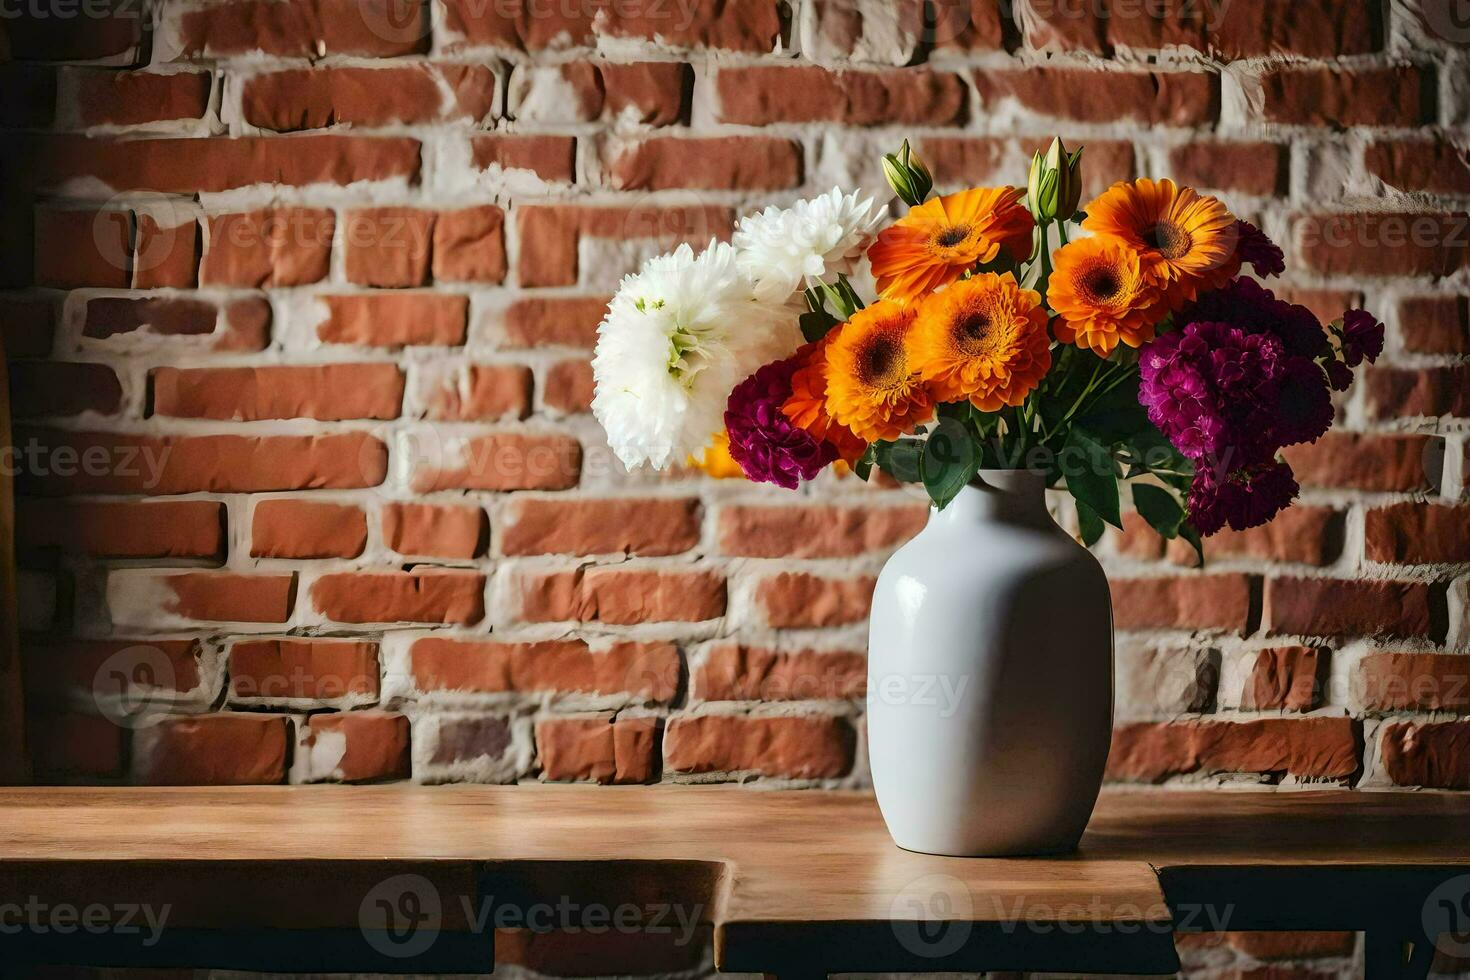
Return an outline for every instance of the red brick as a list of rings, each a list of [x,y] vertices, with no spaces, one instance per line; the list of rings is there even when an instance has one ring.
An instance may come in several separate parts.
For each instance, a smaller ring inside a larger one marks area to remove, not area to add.
[[[936,48],[943,50],[952,49],[966,51],[1001,50],[1005,46],[1007,26],[1002,23],[1001,5],[993,0],[935,0],[925,5],[925,39],[931,39]]]
[[[16,296],[0,296],[0,336],[7,355],[13,358],[43,358],[50,354],[53,348],[58,306],[50,297]]]
[[[543,775],[548,781],[594,781],[605,784],[643,783],[652,780],[657,766],[658,738],[658,719],[647,717],[621,717],[614,719],[603,716],[590,717],[554,717],[541,720],[536,724],[535,735]]]
[[[523,576],[519,584],[520,617],[532,622],[582,621],[619,625],[631,625],[647,622],[700,622],[725,616],[727,598],[725,576],[715,572],[696,570],[669,572],[616,568],[590,569]]]
[[[348,280],[359,285],[399,288],[425,286],[430,284],[430,258],[435,212],[426,210],[396,207],[351,210],[344,218],[345,272]]]
[[[1356,934],[1352,932],[1313,931],[1284,933],[1280,932],[1233,931],[1220,934],[1229,946],[1257,960],[1303,960],[1327,957],[1352,956],[1356,944]]]
[[[489,531],[485,513],[478,507],[391,502],[384,505],[382,515],[384,543],[398,554],[466,560],[480,555],[485,549]]]
[[[208,241],[200,266],[200,284],[252,287],[273,287],[303,285],[320,281],[328,275],[335,220],[330,210],[301,208],[272,208],[249,212],[213,215],[208,218]]]
[[[1320,127],[1389,126],[1410,127],[1433,121],[1432,112],[1435,84],[1433,76],[1418,68],[1405,66],[1345,70],[1339,67],[1291,66],[1268,70],[1261,77],[1264,116],[1267,121]]]
[[[86,338],[100,339],[143,331],[162,336],[195,336],[213,333],[221,326],[218,308],[211,302],[189,298],[167,298],[95,297],[86,302],[81,334]]]
[[[415,345],[460,346],[465,342],[468,317],[468,298],[461,295],[425,292],[373,293],[323,296],[329,315],[317,328],[318,338],[324,342],[391,348]]]
[[[507,555],[561,554],[584,555],[605,554],[672,555],[691,550],[699,544],[701,512],[699,501],[693,498],[633,498],[602,500],[542,499],[521,497],[510,500],[500,517],[500,551]]]
[[[186,58],[231,56],[257,51],[285,57],[317,58],[332,55],[358,55],[368,57],[384,57],[423,52],[428,49],[428,3],[421,0],[248,0],[183,12],[180,21],[181,55]]]
[[[1169,629],[1212,630],[1245,633],[1249,630],[1251,582],[1249,577],[1240,573],[1110,580],[1115,628],[1121,630]]]
[[[1007,160],[1010,144],[1005,139],[989,137],[928,136],[915,143],[915,150],[928,167],[940,186],[971,186],[1003,182],[1002,167]],[[1093,146],[1088,143],[1088,154],[1092,154]]]
[[[1385,772],[1398,785],[1445,789],[1470,789],[1470,721],[1459,721],[1419,724],[1407,722],[1398,722],[1386,726],[1383,733],[1382,754]]]
[[[1330,276],[1433,278],[1446,277],[1465,265],[1470,251],[1470,216],[1459,214],[1371,212],[1364,213],[1297,216],[1292,232],[1307,270]]]
[[[106,717],[69,712],[29,711],[25,720],[34,774],[42,779],[59,777],[116,778],[122,771],[125,729]]]
[[[1449,711],[1463,713],[1470,710],[1470,656],[1458,654],[1371,652],[1360,661],[1354,687],[1355,698],[1367,709],[1386,711]]]
[[[362,554],[366,544],[367,526],[364,512],[356,505],[328,503],[309,500],[275,499],[260,501],[255,505],[251,527],[251,556],[258,557],[310,559],[315,558],[356,558]]]
[[[1425,503],[1401,503],[1369,510],[1365,515],[1366,555],[1370,561],[1403,564],[1458,563],[1470,562],[1470,507],[1437,505]]]
[[[1215,122],[1219,112],[1219,79],[1212,73],[1198,72],[1098,71],[1079,68],[1036,67],[1020,69],[978,70],[974,76],[984,107],[991,109],[1012,98],[1026,110],[1045,116],[1097,123],[1129,120],[1156,125],[1201,126]]]
[[[604,160],[612,185],[621,190],[659,190],[681,188],[712,190],[778,190],[798,186],[803,180],[803,158],[801,144],[782,138],[736,136],[699,139],[655,138],[616,147]]]
[[[879,71],[830,71],[813,65],[793,66],[721,67],[715,79],[719,95],[719,120],[728,123],[757,126],[779,123],[827,122],[861,126],[888,125],[958,125],[966,120],[967,90],[959,75],[916,68]]]
[[[405,715],[383,711],[349,711],[351,712],[312,714],[301,742],[309,779],[330,779],[353,783],[407,779],[411,773],[410,723]]]
[[[732,644],[721,644],[710,649],[691,675],[692,696],[705,701],[780,701],[826,699],[848,700],[862,698],[866,686],[867,659],[858,651],[825,651],[806,649],[785,651]]]
[[[265,639],[237,641],[230,646],[228,657],[231,695],[236,698],[293,699],[327,700],[355,696],[376,697],[379,689],[377,645],[369,642],[316,639]]]
[[[504,170],[523,170],[532,172],[543,180],[551,182],[571,183],[575,180],[576,139],[569,136],[491,133],[472,136],[470,141],[472,165],[478,169],[487,170],[494,166]]]
[[[420,399],[425,406],[425,414],[429,419],[455,421],[489,421],[526,418],[531,412],[532,378],[530,367],[518,364],[451,364],[443,366],[451,370],[430,375],[420,374]]]
[[[509,88],[514,114],[518,119],[531,119],[544,123],[578,123],[608,119],[650,126],[665,126],[688,120],[688,94],[694,85],[691,65],[669,62],[649,62],[618,64],[599,62],[567,62],[556,65],[515,68]]]
[[[212,501],[107,502],[103,501],[69,502],[24,498],[16,502],[16,547],[24,552],[56,547],[66,552],[104,558],[218,558],[224,555],[224,504]]]
[[[164,610],[186,619],[223,622],[284,623],[289,619],[294,599],[295,575],[238,574],[226,572],[181,572],[157,576],[157,583],[173,593],[173,598],[164,602]]]
[[[630,5],[566,5],[554,8],[530,2],[503,4],[492,9],[469,0],[448,0],[445,6],[445,25],[453,35],[463,35],[462,45],[480,45],[524,51],[554,48],[595,46],[599,40],[625,38],[659,42],[668,46],[710,48],[758,53],[773,51],[781,38],[782,20],[775,0],[752,0],[740,3],[699,5],[682,8]]]
[[[1373,636],[1426,637],[1431,627],[1429,587],[1421,583],[1378,581],[1357,581],[1311,578],[1271,578],[1265,583],[1264,620],[1269,635],[1346,636]]]
[[[11,364],[9,371],[12,416],[16,418],[73,416],[88,412],[114,416],[121,409],[122,389],[118,377],[112,368],[104,364],[81,362],[17,362]]]
[[[45,496],[79,494],[144,493],[163,495],[198,492],[254,492],[328,488],[339,489],[378,486],[386,475],[387,449],[378,439],[363,432],[312,436],[150,436],[30,429],[18,433],[16,443],[24,455],[17,481],[19,492]],[[50,466],[38,471],[23,462],[32,449],[40,459],[79,459],[77,467]],[[102,465],[93,468],[87,461],[98,460]]]
[[[165,718],[152,727],[142,729],[134,736],[134,780],[139,783],[153,785],[222,785],[277,784],[285,780],[288,720],[284,717],[260,714],[224,713],[193,717]]]
[[[1241,707],[1246,710],[1269,710],[1310,711],[1320,705],[1328,676],[1328,650],[1319,648],[1293,646],[1259,650],[1242,690]]]
[[[722,551],[728,555],[750,557],[821,558],[851,557],[870,552],[890,550],[906,542],[924,526],[928,518],[928,509],[921,505],[884,507],[728,505],[720,509],[719,531]]]
[[[1205,548],[1208,558],[1245,557],[1322,566],[1330,563],[1341,550],[1342,526],[1341,514],[1329,507],[1316,507],[1297,504],[1281,512],[1270,523],[1239,532],[1226,528],[1206,539]],[[1168,557],[1181,564],[1193,564],[1197,559],[1191,546],[1177,539],[1169,545]]]
[[[26,639],[21,646],[26,667],[26,697],[38,702],[62,703],[80,696],[92,699],[109,695],[123,699],[125,704],[147,710],[153,696],[145,688],[183,694],[202,689],[200,662],[204,652],[201,641],[191,639],[181,640],[138,639],[84,640],[64,638]]]
[[[1089,5],[1044,4],[1035,9],[1028,24],[1027,41],[1033,47],[1051,46],[1110,54],[1117,47],[1157,50],[1174,46],[1190,47],[1224,61],[1284,54],[1313,58],[1327,58],[1380,51],[1384,43],[1377,26],[1373,4],[1339,0],[1300,0],[1286,5],[1266,0],[1234,0],[1228,5],[1213,7],[1184,4],[1139,5],[1123,0],[1107,0]]]
[[[115,192],[147,190],[181,194],[222,191],[262,184],[302,186],[324,183],[342,186],[362,181],[380,181],[398,178],[417,184],[420,165],[419,141],[400,137],[368,137],[337,135],[307,135],[285,138],[278,137],[121,139],[68,136],[45,137],[19,146],[26,174],[44,188],[59,188],[69,181],[92,177]]]
[[[335,573],[321,576],[311,586],[310,593],[313,604],[326,618],[342,623],[382,623],[407,622],[470,625],[483,620],[485,576],[477,573],[427,569],[408,572],[393,571],[389,572]]]
[[[197,284],[198,256],[200,245],[199,226],[196,220],[162,223],[149,213],[137,213],[136,243],[132,262],[133,288],[148,289],[171,287],[192,288]]]
[[[75,86],[73,103],[80,126],[133,125],[174,120],[190,120],[204,117],[209,105],[211,75],[203,72],[182,72],[169,74],[91,69],[70,69],[68,76]]]
[[[563,490],[576,486],[580,478],[582,451],[580,443],[568,435],[503,432],[456,443],[444,442],[442,454],[435,456],[429,447],[430,457],[419,461],[410,480],[412,488],[417,494],[449,489],[494,490]]]
[[[470,282],[499,283],[505,278],[507,267],[503,240],[504,212],[498,207],[490,205],[440,213],[434,227],[432,271],[435,279],[442,282]]]
[[[1375,366],[1368,369],[1366,399],[1370,417],[1377,419],[1414,416],[1441,416],[1470,417],[1470,364],[1455,364],[1421,369],[1410,369]]]
[[[1172,148],[1169,153],[1170,174],[1181,184],[1230,191],[1263,197],[1285,195],[1288,185],[1289,152],[1287,146],[1273,143],[1252,142],[1191,141]]]
[[[434,764],[448,764],[489,759],[502,759],[513,745],[513,733],[506,719],[495,716],[449,717],[439,723],[429,761]]]
[[[523,297],[514,301],[505,312],[503,326],[507,345],[513,347],[566,346],[592,350],[597,338],[597,329],[607,311],[609,299],[605,297],[575,297]]]
[[[707,715],[674,717],[668,723],[664,740],[664,764],[667,771],[692,774],[714,772],[753,772],[765,776],[810,779],[828,779],[842,776],[851,771],[856,738],[849,724],[840,718],[819,716],[769,717]]]
[[[245,81],[241,98],[245,121],[251,125],[274,131],[295,131],[344,124],[369,127],[454,120],[481,121],[491,112],[497,79],[489,67],[475,65],[422,63],[401,67],[369,68],[346,67],[286,70],[258,75]]]
[[[764,579],[757,585],[756,600],[764,612],[767,624],[774,628],[826,627],[862,622],[868,616],[875,579],[868,577],[849,579],[826,578],[809,573],[779,573]]]
[[[1304,778],[1351,779],[1359,770],[1359,746],[1361,735],[1358,724],[1349,718],[1267,719],[1245,722],[1206,721],[1167,723],[1138,723],[1115,728],[1108,763],[1108,778],[1152,782],[1178,774],[1232,772],[1285,774]]]
[[[546,407],[565,414],[589,413],[595,393],[595,381],[590,361],[583,359],[569,359],[556,362],[547,369],[542,388],[542,401]]]
[[[1118,555],[1141,561],[1154,561],[1163,557],[1165,552],[1165,541],[1147,522],[1135,512],[1130,511],[1123,513],[1123,527],[1121,531],[1109,528],[1104,536],[1113,541],[1113,548]]]
[[[252,421],[266,419],[308,418],[327,421],[362,418],[391,419],[398,417],[404,386],[403,374],[395,364],[337,364],[228,368],[157,368],[153,375],[153,411],[156,416]]]
[[[1470,195],[1470,162],[1464,149],[1439,138],[1430,140],[1413,140],[1371,143],[1365,150],[1365,162],[1369,172],[1391,186],[1407,192],[1421,191],[1449,195]]]
[[[131,227],[129,211],[57,210],[47,208],[38,210],[35,221],[35,278],[38,285],[67,289],[86,287],[126,288],[130,285]]]
[[[580,274],[578,243],[582,236],[612,240],[654,240],[669,246],[684,242],[701,249],[713,238],[728,240],[734,216],[729,208],[693,203],[618,207],[579,207],[567,205],[523,206],[517,210],[520,250],[517,273],[521,287],[560,286],[576,285]]]
[[[1382,435],[1330,431],[1315,443],[1293,446],[1284,450],[1284,455],[1302,487],[1327,487],[1377,491],[1424,491],[1438,488],[1443,464],[1444,443],[1440,438],[1424,435]]]
[[[427,636],[414,642],[410,650],[412,675],[417,689],[424,692],[458,691],[493,694],[500,693],[624,696],[638,700],[669,702],[677,692],[681,663],[677,648],[667,643],[615,643],[605,649],[593,650],[581,639],[520,643],[485,641],[469,642]]]
[[[1406,350],[1416,353],[1456,355],[1470,354],[1470,297],[1463,296],[1405,297],[1399,301],[1397,322],[1399,334]]]
[[[264,349],[270,342],[273,313],[269,302],[263,298],[251,296],[229,302],[224,309],[225,328],[214,344],[214,350],[237,352],[257,352]]]

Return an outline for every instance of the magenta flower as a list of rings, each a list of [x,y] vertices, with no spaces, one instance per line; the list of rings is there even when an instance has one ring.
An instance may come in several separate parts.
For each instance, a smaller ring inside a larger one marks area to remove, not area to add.
[[[837,458],[837,450],[831,443],[817,440],[804,430],[791,424],[780,408],[792,393],[792,377],[800,365],[796,357],[767,364],[732,390],[724,417],[731,455],[747,478],[755,482],[773,483],[788,489],[796,489],[802,481],[812,479]]]
[[[1365,359],[1371,363],[1383,352],[1385,326],[1366,310],[1355,309],[1345,312],[1340,335],[1343,359],[1348,367],[1355,367]]]
[[[1196,303],[1182,311],[1175,321],[1183,325],[1197,320],[1222,322],[1249,333],[1269,333],[1282,341],[1288,354],[1316,358],[1329,348],[1326,332],[1311,311],[1302,306],[1281,301],[1268,289],[1251,279],[1237,278],[1224,288],[1201,296]]]
[[[1214,534],[1228,524],[1233,529],[1239,531],[1267,523],[1297,496],[1299,488],[1291,469],[1285,462],[1274,460],[1227,470],[1207,465],[1198,466],[1188,498],[1190,521],[1202,535]]]
[[[1237,253],[1243,263],[1251,265],[1257,275],[1269,277],[1282,275],[1285,269],[1284,255],[1281,249],[1257,227],[1251,223],[1239,219],[1236,223],[1237,243]]]

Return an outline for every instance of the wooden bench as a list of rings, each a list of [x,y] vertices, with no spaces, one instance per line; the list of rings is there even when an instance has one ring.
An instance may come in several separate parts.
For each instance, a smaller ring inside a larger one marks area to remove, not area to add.
[[[838,972],[1027,970],[1164,974],[1176,971],[1175,931],[1344,929],[1367,931],[1370,972],[1380,976],[1424,975],[1433,951],[1423,916],[1470,933],[1470,798],[1452,795],[1321,791],[1105,791],[1078,853],[1045,858],[963,859],[907,853],[890,842],[871,796],[854,792],[767,791],[729,786],[598,787],[539,785],[508,787],[35,788],[0,790],[0,958],[7,962],[194,966],[291,971],[482,972],[491,969],[495,929],[651,934],[712,940],[719,970],[805,977]]]

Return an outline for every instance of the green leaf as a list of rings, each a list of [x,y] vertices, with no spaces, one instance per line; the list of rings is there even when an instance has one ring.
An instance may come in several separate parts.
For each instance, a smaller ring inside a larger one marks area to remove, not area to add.
[[[1121,529],[1120,497],[1110,448],[1080,426],[1072,425],[1063,450],[1065,460],[1062,470],[1068,489],[1076,500],[1092,509],[1106,522]]]
[[[1146,410],[1138,401],[1138,386],[1136,375],[1099,396],[1093,397],[1072,421],[1076,424],[1081,425],[1103,440],[1111,443],[1123,441],[1150,426]]]
[[[979,453],[971,433],[965,425],[954,418],[944,417],[938,423],[925,444],[920,467],[925,487],[936,506],[942,510],[971,480],[978,469]]]
[[[875,446],[869,445],[867,449],[859,459],[855,461],[852,468],[855,475],[861,480],[865,482],[869,481],[876,459]]]
[[[1192,545],[1198,559],[1198,567],[1203,568],[1205,563],[1205,556],[1201,538],[1198,531],[1186,521],[1181,524],[1178,535]]]
[[[815,342],[821,340],[831,328],[841,322],[834,318],[823,309],[802,314],[799,318],[799,325],[804,338],[809,342]]]
[[[1165,489],[1149,484],[1134,484],[1132,488],[1133,503],[1136,510],[1163,538],[1170,539],[1177,537],[1185,516],[1184,510],[1174,496]]]
[[[921,483],[920,462],[925,443],[916,439],[903,438],[892,442],[881,442],[873,445],[875,465],[899,482],[906,483]]]
[[[1079,528],[1082,540],[1085,545],[1090,547],[1098,541],[1102,535],[1105,528],[1104,522],[1092,508],[1079,500],[1075,503],[1079,524]]]

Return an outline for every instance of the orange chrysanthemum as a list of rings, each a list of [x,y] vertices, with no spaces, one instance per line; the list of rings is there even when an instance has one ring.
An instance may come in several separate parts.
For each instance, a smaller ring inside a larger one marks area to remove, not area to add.
[[[1138,253],[1144,275],[1161,288],[1175,308],[1195,298],[1201,289],[1219,288],[1239,271],[1240,263],[1236,253],[1235,218],[1217,198],[1199,195],[1194,189],[1177,187],[1172,180],[1142,180],[1116,183],[1086,207],[1087,217],[1082,227],[1096,234],[1118,238]]]
[[[1034,222],[1028,210],[1019,203],[1024,192],[1015,187],[972,189],[928,201],[911,209],[906,216],[880,233],[868,253],[879,292],[886,298],[902,302],[912,301],[959,277],[978,263],[992,262],[1003,249],[1016,261],[1029,256]]]
[[[939,402],[968,400],[982,411],[996,411],[1005,406],[1019,406],[1050,368],[1051,358],[1046,311],[1037,292],[1021,289],[1012,275],[987,273],[954,283],[927,299],[919,308],[914,347],[917,369]]]
[[[1075,240],[1055,253],[1055,268],[1050,277],[1047,300],[1059,318],[1053,326],[1058,341],[1092,349],[1100,356],[1106,356],[1121,342],[1134,349],[1153,338],[1156,320],[1162,315],[1160,291],[1145,277],[1139,254],[1118,239],[1101,236]]]
[[[912,346],[916,317],[915,307],[881,300],[854,315],[828,347],[827,412],[836,421],[866,441],[893,440],[931,417],[933,406],[932,395],[915,370]]]
[[[826,404],[829,365],[826,351],[839,334],[841,328],[832,328],[821,340],[805,345],[794,355],[799,361],[800,365],[792,378],[792,394],[782,406],[782,412],[793,424],[803,429],[818,440],[830,442],[836,447],[840,459],[850,464],[861,458],[869,444],[846,427],[837,423],[827,412]]]

